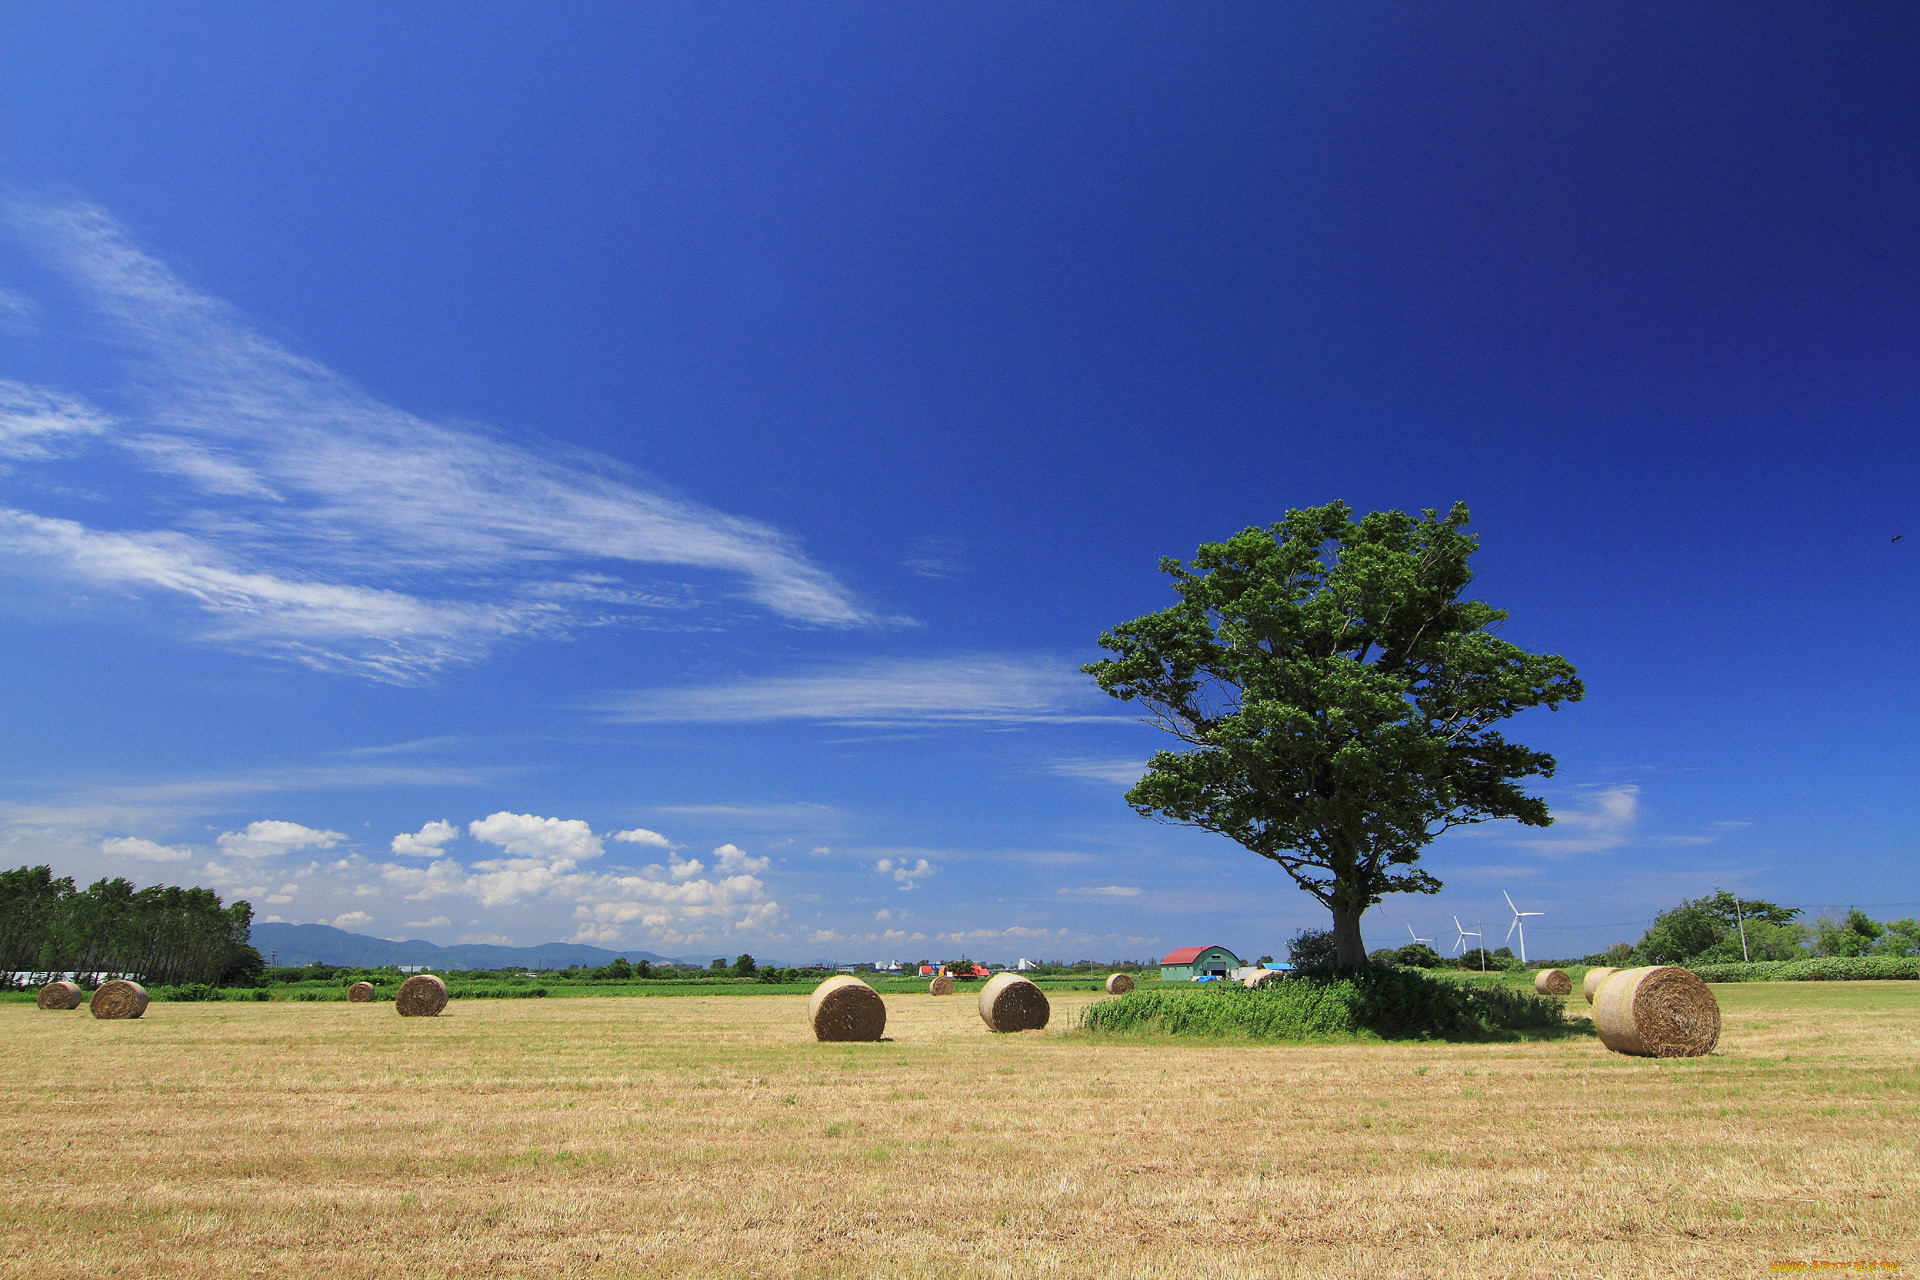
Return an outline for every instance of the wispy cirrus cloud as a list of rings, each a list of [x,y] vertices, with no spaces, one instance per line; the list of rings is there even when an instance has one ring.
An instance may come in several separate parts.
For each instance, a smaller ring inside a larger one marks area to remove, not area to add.
[[[1136,758],[1064,758],[1051,761],[1045,767],[1047,772],[1057,776],[1106,785],[1130,788],[1141,779],[1147,767],[1146,761]]]
[[[727,683],[679,689],[642,690],[610,695],[585,705],[618,723],[741,723],[789,720],[845,724],[1013,724],[1108,721],[1116,717],[1099,713],[1105,698],[1072,664],[1049,656],[986,655],[849,661],[790,675],[748,678]]]
[[[384,680],[411,681],[451,663],[475,661],[500,640],[683,610],[716,588],[801,625],[866,626],[878,621],[784,532],[681,498],[607,456],[519,444],[478,426],[430,422],[371,396],[331,370],[259,334],[235,309],[192,289],[95,205],[0,196],[5,222],[39,249],[134,362],[135,373],[112,392],[125,406],[114,422],[61,389],[0,383],[0,446],[19,459],[43,458],[103,438],[144,476],[140,496],[155,498],[148,528],[99,529],[29,511],[9,510],[0,525],[0,547],[68,576],[182,597],[217,620],[207,638],[236,647]],[[634,565],[679,575],[668,587],[620,576]]]

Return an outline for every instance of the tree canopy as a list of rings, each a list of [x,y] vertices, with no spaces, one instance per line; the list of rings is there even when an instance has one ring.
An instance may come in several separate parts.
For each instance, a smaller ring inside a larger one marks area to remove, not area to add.
[[[1179,602],[1111,629],[1098,643],[1116,656],[1083,667],[1112,696],[1144,705],[1151,720],[1189,749],[1159,751],[1125,799],[1143,816],[1218,832],[1278,864],[1332,913],[1339,963],[1356,967],[1366,962],[1359,917],[1388,892],[1437,892],[1441,882],[1416,865],[1425,846],[1450,827],[1501,819],[1548,826],[1548,806],[1518,786],[1523,778],[1552,776],[1553,757],[1505,740],[1494,726],[1525,708],[1580,700],[1584,689],[1564,657],[1533,654],[1494,635],[1507,613],[1465,596],[1478,539],[1461,531],[1471,518],[1463,503],[1446,513],[1373,512],[1357,522],[1349,505],[1335,501],[1200,547],[1191,563],[1162,559]]]
[[[70,878],[54,878],[46,865],[0,871],[0,970],[8,974],[63,972],[125,974],[153,983],[210,983],[253,979],[265,968],[257,951],[249,943],[252,907],[244,901],[225,906],[211,889],[159,886],[137,889],[123,878],[102,879],[81,892]]]

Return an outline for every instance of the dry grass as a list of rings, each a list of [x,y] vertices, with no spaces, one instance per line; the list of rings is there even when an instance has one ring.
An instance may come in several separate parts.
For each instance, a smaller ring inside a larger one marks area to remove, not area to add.
[[[1526,1044],[1263,1047],[1097,1042],[1066,1034],[1089,997],[1055,995],[1054,1031],[991,1035],[967,1001],[891,995],[887,1043],[816,1044],[802,997],[457,1002],[439,1019],[397,1019],[380,1006],[329,1004],[156,1004],[142,1021],[52,1018],[24,1005],[0,1007],[0,1056],[14,1113],[0,1129],[4,1276],[1065,1277],[1760,1276],[1775,1260],[1876,1260],[1920,1266],[1914,1231],[1920,1140],[1920,983],[1719,986],[1727,1028],[1713,1057],[1661,1061],[1614,1056],[1589,1037]]]

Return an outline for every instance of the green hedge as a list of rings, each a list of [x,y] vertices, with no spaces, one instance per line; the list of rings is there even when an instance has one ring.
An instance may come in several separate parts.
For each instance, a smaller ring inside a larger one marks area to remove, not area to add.
[[[1519,989],[1441,981],[1413,968],[1375,967],[1347,977],[1324,979],[1297,977],[1271,981],[1256,990],[1233,984],[1204,984],[1188,990],[1136,991],[1089,1006],[1082,1014],[1081,1028],[1113,1034],[1153,1034],[1283,1041],[1374,1036],[1385,1039],[1472,1040],[1509,1037],[1517,1033],[1554,1030],[1565,1026],[1562,1002]]]
[[[1690,967],[1697,976],[1710,983],[1726,983],[1760,981],[1830,981],[1912,979],[1920,978],[1920,959],[1909,957],[1864,956],[1860,957],[1830,957],[1788,961],[1698,965]]]

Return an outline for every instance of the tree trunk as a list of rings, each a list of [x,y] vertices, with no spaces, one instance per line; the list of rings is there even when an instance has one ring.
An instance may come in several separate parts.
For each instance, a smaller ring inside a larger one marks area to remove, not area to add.
[[[1337,963],[1343,967],[1356,969],[1365,967],[1367,958],[1360,923],[1364,908],[1354,909],[1335,906],[1332,910],[1334,925],[1333,931]]]

